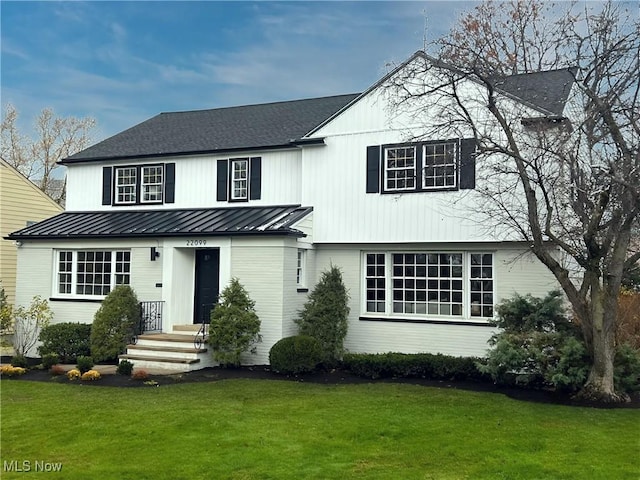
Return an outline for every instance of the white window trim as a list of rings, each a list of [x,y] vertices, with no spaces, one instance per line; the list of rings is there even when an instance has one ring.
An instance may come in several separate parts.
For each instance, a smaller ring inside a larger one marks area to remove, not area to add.
[[[433,190],[454,189],[458,189],[458,171],[460,159],[460,142],[458,141],[429,142],[422,145],[422,162],[420,171],[421,183],[422,190]],[[425,171],[427,167],[427,148],[431,146],[444,145],[448,145],[450,144],[454,146],[454,161],[450,164],[445,164],[453,166],[453,178],[454,182],[452,185],[432,186],[427,186],[426,183]]]
[[[230,159],[230,199],[236,201],[249,199],[250,163],[249,158],[236,158],[234,159]],[[246,176],[244,179],[240,178],[235,178],[235,174],[236,172],[234,166],[237,163],[245,163],[246,167]],[[239,182],[244,180],[245,184],[245,196],[235,196],[235,182]]]
[[[137,182],[138,168],[135,166],[124,166],[120,167],[116,167],[114,172],[115,178],[114,204],[119,205],[129,205],[136,204],[137,198]],[[134,183],[132,184],[121,185],[119,182],[119,177],[118,173],[123,170],[133,170],[134,174]],[[123,201],[119,200],[120,194],[120,188],[130,187],[133,186],[133,200],[127,201]]]
[[[384,173],[383,177],[383,191],[392,192],[403,192],[416,190],[417,183],[417,179],[415,178],[417,161],[417,145],[407,144],[405,145],[401,145],[385,146],[383,149],[383,169]],[[389,150],[400,149],[406,149],[408,148],[412,148],[414,153],[413,158],[414,163],[413,167],[414,187],[394,188],[388,188],[388,174],[390,170],[395,171],[407,170],[410,169],[406,167],[400,168],[396,167],[389,169],[388,164],[388,154]]]
[[[299,288],[306,288],[307,286],[306,276],[307,268],[306,266],[307,262],[307,253],[306,249],[298,248],[296,256],[296,286]]]
[[[441,249],[435,250],[405,249],[394,249],[392,250],[367,250],[361,252],[361,266],[360,270],[361,286],[360,318],[385,319],[400,321],[404,319],[409,321],[422,320],[427,321],[431,320],[445,323],[450,322],[454,323],[459,322],[485,324],[493,322],[493,317],[471,316],[471,254],[492,254],[493,310],[495,316],[497,292],[496,272],[495,268],[496,260],[496,252],[489,250],[470,250],[466,251]],[[392,257],[393,253],[406,253],[445,254],[461,253],[463,257],[463,306],[462,315],[451,315],[400,313],[393,313],[393,270]],[[366,254],[385,254],[385,277],[386,281],[385,312],[367,312],[366,258]]]
[[[142,165],[140,169],[140,190],[141,188],[140,197],[140,203],[163,203],[164,199],[164,182],[165,178],[164,165]],[[145,183],[145,170],[152,169],[160,169],[160,182],[150,183]],[[151,200],[145,200],[145,188],[150,186],[160,186],[160,198]]]
[[[128,249],[119,249],[115,250],[95,248],[96,249],[70,249],[61,248],[53,250],[53,265],[52,298],[67,299],[103,300],[107,295],[95,295],[79,294],[75,293],[77,288],[78,260],[78,252],[111,252],[110,292],[116,287],[116,273],[117,252],[127,252],[130,254],[129,261],[129,286],[131,281],[131,251]],[[72,252],[71,289],[71,293],[59,293],[59,256],[60,252]]]

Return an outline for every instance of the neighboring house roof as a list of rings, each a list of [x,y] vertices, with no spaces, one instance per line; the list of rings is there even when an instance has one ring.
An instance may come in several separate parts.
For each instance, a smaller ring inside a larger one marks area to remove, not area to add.
[[[293,228],[294,224],[312,211],[311,207],[280,206],[198,209],[155,210],[133,211],[126,210],[105,212],[64,212],[54,217],[10,234],[6,239],[17,240],[85,238],[116,238],[172,237],[191,235],[211,236],[258,235],[286,235],[303,236],[302,232]]]
[[[66,164],[94,160],[154,156],[179,155],[290,147],[315,127],[359,95],[349,94],[327,97],[205,110],[163,113],[152,118],[65,159],[61,163]]]

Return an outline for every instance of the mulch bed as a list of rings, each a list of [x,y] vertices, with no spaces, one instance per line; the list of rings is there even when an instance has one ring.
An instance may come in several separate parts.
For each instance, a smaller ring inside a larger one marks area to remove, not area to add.
[[[441,388],[454,389],[502,394],[521,401],[601,408],[627,408],[640,409],[640,392],[633,393],[629,403],[615,404],[597,404],[572,400],[570,395],[557,392],[501,386],[488,382],[460,381],[444,381],[416,378],[398,378],[373,380],[357,376],[347,371],[339,369],[294,376],[281,375],[273,372],[265,365],[235,368],[208,368],[191,372],[162,375],[151,375],[143,380],[134,380],[126,376],[115,374],[104,374],[98,381],[70,381],[64,376],[53,376],[47,371],[32,369],[22,376],[6,379],[10,381],[28,380],[55,383],[66,383],[84,386],[104,386],[134,388],[151,388],[177,384],[197,382],[214,382],[229,379],[241,379],[280,380],[330,385],[362,384],[371,383],[399,383]]]

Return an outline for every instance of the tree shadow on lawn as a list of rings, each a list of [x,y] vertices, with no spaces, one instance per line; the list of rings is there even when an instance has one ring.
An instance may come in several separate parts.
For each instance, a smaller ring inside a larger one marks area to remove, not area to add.
[[[601,408],[625,408],[640,409],[640,392],[633,392],[630,402],[618,404],[602,404],[574,400],[569,393],[497,385],[491,382],[471,381],[450,381],[419,378],[391,378],[374,380],[357,376],[346,370],[336,369],[299,375],[282,375],[271,371],[269,365],[258,365],[235,368],[212,367],[183,373],[149,374],[146,378],[136,379],[114,373],[104,373],[100,379],[93,381],[70,380],[64,375],[53,376],[50,372],[34,368],[21,376],[7,378],[8,381],[26,380],[87,386],[105,386],[130,388],[141,387],[160,387],[174,384],[212,382],[230,379],[280,380],[314,384],[341,385],[377,383],[398,383],[431,387],[503,394],[508,397],[521,401],[540,403]],[[2,357],[2,364],[8,364],[10,359]]]

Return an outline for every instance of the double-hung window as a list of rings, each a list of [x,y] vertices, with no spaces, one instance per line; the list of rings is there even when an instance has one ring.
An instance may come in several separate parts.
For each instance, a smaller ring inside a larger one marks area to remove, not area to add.
[[[136,167],[123,167],[119,168],[116,168],[116,183],[115,187],[116,193],[116,204],[135,204],[136,202],[137,171]]]
[[[304,288],[306,285],[306,249],[298,249],[297,252],[296,280],[296,284],[298,288]]]
[[[248,182],[249,162],[249,158],[243,158],[241,159],[235,159],[231,160],[231,200],[248,200]]]
[[[363,311],[364,315],[394,319],[406,319],[413,320],[426,319],[459,320],[467,318],[489,318],[493,316],[494,302],[494,270],[492,253],[458,252],[368,252],[363,255],[364,269],[364,294]]]
[[[129,205],[174,203],[175,197],[175,163],[166,163],[150,165],[132,165],[112,167],[103,167],[102,205]]]
[[[62,250],[57,252],[56,259],[56,283],[54,295],[60,296],[96,298],[105,296],[117,285],[126,285],[130,283],[130,271],[131,255],[129,250]]]
[[[475,189],[475,164],[476,142],[474,138],[426,141],[401,144],[371,145],[367,147],[366,164],[366,193],[409,193],[466,189]]]
[[[142,181],[141,185],[142,191],[142,203],[151,203],[162,202],[163,198],[163,165],[158,165],[156,166],[142,166]]]
[[[410,189],[415,189],[416,181],[416,146],[407,146],[405,147],[392,147],[385,149],[385,189],[388,191],[402,191]]]

